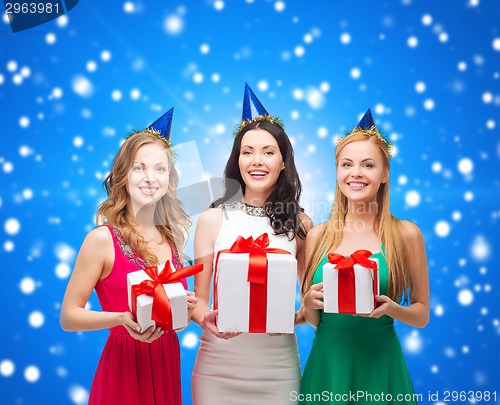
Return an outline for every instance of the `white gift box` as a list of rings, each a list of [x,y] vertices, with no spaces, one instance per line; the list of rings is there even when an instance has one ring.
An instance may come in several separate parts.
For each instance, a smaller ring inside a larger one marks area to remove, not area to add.
[[[217,325],[220,332],[228,330],[242,332],[250,332],[250,284],[247,280],[249,268],[249,253],[236,254],[230,253],[222,253],[219,257],[216,277],[218,308]],[[267,253],[268,267],[266,333],[294,333],[295,303],[297,268],[297,261],[291,254],[285,254]]]
[[[181,282],[176,282],[162,285],[170,302],[172,319],[173,330],[186,327],[188,323],[188,317],[187,294]],[[143,294],[136,297],[136,321],[141,327],[142,333],[151,326],[156,327],[156,323],[152,318],[153,296]],[[127,273],[127,280],[128,302],[129,307],[132,313],[132,286],[139,284],[145,280],[151,279],[144,270]],[[158,267],[160,272],[161,266]]]
[[[354,264],[355,286],[339,286],[339,272],[336,268],[337,265],[327,262],[323,267],[323,278],[324,310],[325,313],[344,313],[367,314],[371,313],[375,307],[374,299],[375,295],[379,295],[379,278],[377,274],[377,282],[374,288],[374,283],[375,271],[359,264]],[[355,312],[343,312],[341,308],[339,312],[339,288],[355,288],[355,303],[349,303],[355,307]],[[378,259],[374,258],[370,258],[370,260],[376,262],[378,269]],[[340,270],[343,271],[350,271],[348,270]]]

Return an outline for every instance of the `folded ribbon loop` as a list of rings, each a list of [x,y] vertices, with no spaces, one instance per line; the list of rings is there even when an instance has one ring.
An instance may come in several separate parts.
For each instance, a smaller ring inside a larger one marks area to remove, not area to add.
[[[348,258],[342,255],[335,253],[328,253],[328,263],[336,264],[335,268],[339,271],[338,276],[338,282],[339,288],[338,297],[339,313],[356,313],[356,289],[354,267],[355,264],[359,264],[368,270],[369,269],[373,269],[373,293],[375,297],[378,293],[378,282],[377,263],[368,258],[373,254],[367,250],[358,250],[351,254]],[[377,304],[374,296],[374,306],[375,308]]]
[[[162,284],[169,284],[179,282],[181,278],[185,278],[193,275],[203,270],[203,264],[198,264],[193,266],[185,267],[173,272],[169,261],[167,261],[162,272],[158,273],[158,266],[151,266],[143,269],[152,280],[144,280],[139,284],[132,286],[133,292],[136,297],[143,294],[153,296],[152,317],[157,326],[161,326],[165,330],[172,330],[173,323],[170,302]]]
[[[373,255],[370,251],[366,250],[357,250],[352,254],[348,257],[335,253],[328,253],[328,262],[333,264],[337,264],[336,269],[341,270],[353,270],[354,264],[359,264],[370,269],[377,270],[377,263],[368,258]]]
[[[269,238],[266,232],[255,240],[251,237],[245,239],[240,235],[230,249],[230,253],[249,253],[249,269],[247,277],[247,281],[250,283],[262,284],[266,284],[267,280],[267,276],[268,262],[266,254],[266,249],[269,244]]]

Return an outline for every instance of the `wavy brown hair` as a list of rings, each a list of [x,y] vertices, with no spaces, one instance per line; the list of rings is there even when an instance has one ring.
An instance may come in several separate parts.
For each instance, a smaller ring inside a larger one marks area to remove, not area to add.
[[[397,302],[403,301],[408,303],[408,298],[411,293],[411,285],[409,271],[404,261],[405,253],[409,249],[405,245],[402,233],[405,232],[401,221],[390,213],[389,177],[387,182],[380,185],[377,195],[377,216],[375,225],[379,240],[385,247],[385,255],[389,271],[389,282],[387,295]],[[348,208],[348,199],[341,191],[337,181],[334,201],[329,218],[320,232],[310,258],[307,258],[306,268],[301,289],[302,297],[311,287],[314,273],[327,253],[332,251],[341,243],[345,221]],[[336,146],[336,167],[338,163],[338,158],[344,147],[351,143],[361,141],[369,141],[375,144],[381,152],[385,169],[389,172],[390,167],[389,158],[389,151],[387,145],[378,137],[368,133],[356,131],[345,137]]]
[[[154,222],[165,241],[169,242],[173,249],[172,254],[177,256],[179,260],[183,257],[183,251],[187,238],[187,230],[191,225],[191,220],[184,210],[182,204],[178,199],[176,193],[179,176],[173,164],[173,152],[170,146],[156,135],[148,132],[141,132],[132,135],[125,140],[114,159],[111,170],[103,182],[103,187],[107,193],[108,198],[100,204],[96,216],[96,224],[100,225],[104,223],[116,228],[121,232],[125,240],[148,265],[159,265],[158,257],[148,250],[146,241],[133,227],[138,224],[127,208],[129,197],[126,187],[128,179],[128,174],[133,165],[133,161],[139,148],[145,145],[155,143],[163,147],[168,157],[169,165],[169,183],[166,195],[156,203],[154,215]]]

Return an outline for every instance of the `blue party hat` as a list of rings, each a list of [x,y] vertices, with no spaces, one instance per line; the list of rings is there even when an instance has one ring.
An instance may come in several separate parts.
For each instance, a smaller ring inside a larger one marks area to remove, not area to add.
[[[365,129],[369,129],[373,127],[376,127],[370,108],[369,108],[361,119],[357,125],[358,128]]]
[[[363,116],[355,128],[350,132],[346,134],[346,137],[354,133],[365,133],[371,136],[374,136],[381,140],[385,145],[388,151],[389,157],[393,157],[392,156],[394,150],[390,141],[384,136],[380,132],[377,128],[371,112],[370,107]]]
[[[244,96],[243,102],[242,117],[241,123],[237,126],[233,134],[235,136],[244,128],[248,125],[253,122],[257,122],[266,121],[275,124],[277,124],[284,128],[284,125],[280,118],[276,116],[271,116],[264,107],[250,87],[247,83],[245,83]]]
[[[246,82],[245,84],[242,115],[242,121],[251,121],[260,116],[264,116],[269,115],[267,111],[257,97],[250,87]]]
[[[173,107],[169,110],[154,122],[145,129],[157,133],[167,141],[170,142],[171,132],[172,120],[173,112],[174,108]]]

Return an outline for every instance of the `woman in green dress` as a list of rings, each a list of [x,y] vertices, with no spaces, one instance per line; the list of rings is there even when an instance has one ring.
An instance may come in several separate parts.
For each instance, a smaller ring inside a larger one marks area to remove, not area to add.
[[[428,269],[423,238],[419,228],[411,222],[398,219],[390,214],[389,197],[389,162],[391,146],[376,128],[369,109],[353,131],[338,143],[336,149],[336,163],[337,181],[335,198],[329,220],[309,231],[306,243],[306,269],[302,289],[305,319],[316,329],[313,345],[305,368],[298,400],[301,404],[324,403],[415,404],[420,397],[415,393],[394,326],[394,319],[415,327],[423,327],[429,322],[429,292]],[[323,266],[328,260],[328,253],[334,253],[347,256],[358,250],[368,250],[378,259],[379,269],[380,295],[376,296],[377,307],[368,315],[323,313]]]

